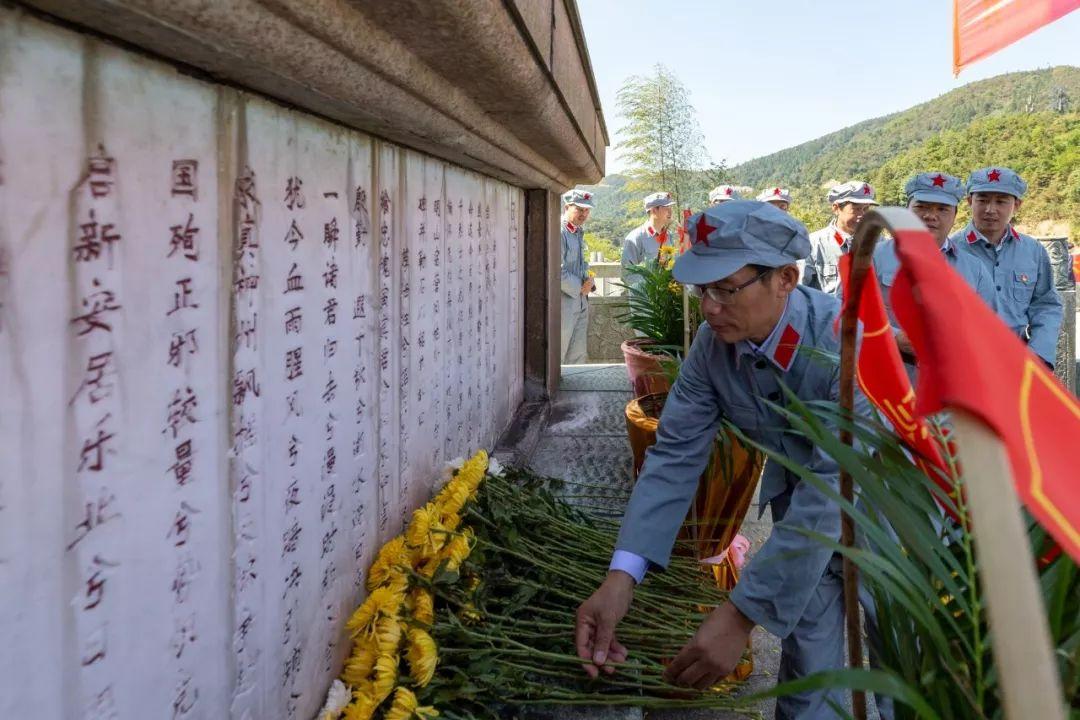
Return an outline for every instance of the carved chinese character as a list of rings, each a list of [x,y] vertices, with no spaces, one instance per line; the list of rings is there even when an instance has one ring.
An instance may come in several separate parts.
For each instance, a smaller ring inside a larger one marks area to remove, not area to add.
[[[383,214],[389,214],[391,210],[391,198],[387,190],[381,190],[379,203],[380,205],[380,209]]]
[[[171,187],[171,196],[178,196],[186,195],[197,200],[197,179],[198,161],[194,159],[172,160]]]
[[[114,224],[110,223],[98,224],[96,217],[95,209],[90,208],[88,222],[79,224],[80,235],[73,249],[74,258],[75,262],[88,262],[96,260],[100,257],[103,247],[107,252],[108,265],[111,269],[113,263],[113,246],[122,240],[121,235],[114,230]]]
[[[296,435],[291,435],[288,447],[288,458],[290,467],[294,467],[296,465],[300,443]]]
[[[287,416],[294,416],[298,418],[302,417],[302,404],[300,399],[298,390],[294,390],[286,396],[287,408]]]
[[[84,378],[72,401],[76,399],[85,392],[92,405],[113,395],[114,384],[111,379],[117,374],[111,351],[98,354],[88,357]]]
[[[115,433],[107,432],[102,427],[112,415],[107,413],[97,424],[95,437],[84,439],[80,455],[80,463],[77,471],[89,470],[95,472],[99,472],[104,469],[104,463],[106,455],[112,455],[116,452],[107,445],[115,438]]]
[[[191,520],[190,516],[193,514],[199,514],[199,510],[182,501],[180,508],[176,513],[168,534],[166,539],[172,539],[175,547],[180,547],[186,544],[190,535]]]
[[[196,335],[196,329],[185,331],[172,333],[169,348],[168,365],[175,367],[180,367],[185,356],[194,355],[198,350]]]
[[[162,431],[163,433],[170,432],[173,439],[177,438],[181,429],[189,425],[194,425],[197,421],[193,414],[198,405],[197,397],[191,386],[186,386],[183,390],[177,389],[174,393],[173,397],[168,406],[166,427]]]
[[[320,520],[325,521],[326,517],[334,511],[336,506],[335,486],[331,483],[328,487],[323,496],[320,511]]]
[[[101,486],[96,502],[85,502],[85,516],[75,528],[75,537],[66,549],[70,551],[95,528],[101,526],[106,522],[120,516],[120,513],[116,512],[111,509],[116,500],[115,495],[106,488]]]
[[[294,478],[288,487],[286,492],[285,509],[287,515],[290,512],[292,508],[301,505],[301,498],[299,492],[299,486],[298,481]]]
[[[71,324],[80,326],[76,336],[82,337],[100,329],[111,334],[112,327],[105,319],[105,314],[118,311],[122,308],[116,301],[115,293],[111,290],[106,289],[93,292],[81,300],[81,306],[88,311],[71,319]],[[96,277],[91,282],[94,288],[102,287],[100,281]]]
[[[193,226],[193,214],[189,212],[189,217],[184,225],[175,225],[171,226],[170,250],[167,257],[171,257],[180,251],[187,260],[198,261],[198,250],[196,242],[196,237],[199,232],[199,228]]]
[[[333,376],[332,370],[328,374],[328,379],[326,383],[322,397],[324,403],[332,402],[336,396],[337,384]]]
[[[106,197],[110,194],[115,183],[114,175],[115,167],[115,160],[111,157],[106,157],[103,145],[99,144],[98,149],[99,154],[88,158],[88,180],[91,193],[94,198],[101,198]]]
[[[441,211],[440,206],[442,200],[436,199],[433,204],[433,209],[436,216],[441,216]]]
[[[293,564],[290,571],[285,580],[285,589],[283,595],[283,600],[287,595],[289,590],[295,589],[298,586],[303,574],[298,564],[294,563]]]
[[[320,559],[324,558],[329,554],[333,552],[336,543],[337,527],[333,526],[323,535],[322,542],[322,549]]]
[[[281,557],[297,552],[295,551],[300,542],[300,532],[304,529],[300,527],[300,521],[298,520],[281,534]]]
[[[260,389],[255,374],[255,368],[244,371],[235,371],[233,382],[233,401],[234,405],[241,405],[245,400],[248,392],[257,398],[260,394]]]
[[[379,269],[381,277],[388,280],[391,276],[390,259],[388,255],[381,255],[379,263]]]
[[[87,667],[107,657],[107,624],[103,624],[86,637],[81,653],[81,667]]]
[[[282,685],[283,687],[290,683],[295,675],[299,674],[302,660],[302,651],[300,645],[295,645],[284,663],[284,669]]]
[[[178,659],[182,657],[184,651],[188,645],[193,643],[197,640],[197,636],[195,628],[196,616],[192,614],[185,617],[174,618],[174,632],[170,641],[170,645],[174,657]]]
[[[354,305],[353,319],[366,318],[365,300],[365,296],[361,294],[356,297]]]
[[[336,354],[337,344],[337,340],[332,338],[327,338],[324,343],[323,354],[325,360],[331,360]]]
[[[300,291],[304,289],[302,277],[298,272],[298,265],[293,263],[286,280],[286,288],[285,293]]]
[[[325,319],[324,324],[327,325],[332,325],[336,324],[336,310],[338,306],[338,302],[336,298],[330,297],[324,306]]]
[[[290,381],[302,376],[303,372],[302,367],[302,347],[296,347],[286,352],[285,362],[286,368],[286,379]]]
[[[331,446],[326,449],[323,465],[323,476],[324,478],[332,476],[334,474],[336,465],[336,455],[334,447]]]
[[[192,441],[189,439],[178,444],[174,450],[175,461],[169,468],[178,486],[185,486],[190,482],[193,463],[193,456]]]
[[[103,599],[109,569],[119,567],[119,563],[106,560],[99,555],[95,554],[87,571],[89,575],[85,584],[85,599],[84,610],[91,610],[99,606]]]
[[[299,243],[304,237],[295,220],[293,219],[285,237],[284,242],[290,245],[292,250],[296,250]]]
[[[359,391],[361,385],[367,382],[364,376],[366,369],[365,367],[358,367],[354,369],[354,389]]]
[[[324,237],[323,242],[332,252],[336,251],[339,238],[339,229],[336,217],[331,219],[329,223],[324,224]]]
[[[193,678],[189,675],[185,673],[177,684],[174,690],[172,704],[172,720],[181,720],[191,715],[198,700],[199,694],[198,688],[193,687]]]
[[[324,287],[328,288],[332,287],[336,289],[337,287],[337,280],[339,268],[334,260],[327,261],[326,270],[323,274],[324,283]]]
[[[85,707],[81,720],[119,720],[120,716],[116,708],[113,691],[111,685],[97,692],[90,698]]]
[[[176,281],[176,288],[174,292],[174,307],[165,314],[170,316],[182,309],[193,308],[198,308],[199,304],[192,301],[193,290],[191,289],[192,277],[180,279]]]
[[[287,179],[287,183],[284,201],[289,210],[293,210],[296,208],[304,208],[306,204],[306,199],[302,190],[302,180],[296,176],[292,176]]]
[[[173,580],[170,586],[176,604],[184,604],[189,600],[191,584],[202,568],[194,556],[189,554],[184,554],[178,561]]]

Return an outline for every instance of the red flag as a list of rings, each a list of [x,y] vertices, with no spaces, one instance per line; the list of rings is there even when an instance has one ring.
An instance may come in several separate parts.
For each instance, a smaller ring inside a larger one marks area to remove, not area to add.
[[[954,74],[958,74],[961,69],[1003,48],[1043,26],[1080,7],[1080,0],[953,0],[954,21],[953,62]]]
[[[865,396],[890,421],[896,432],[916,454],[916,464],[950,496],[954,488],[948,479],[949,472],[936,440],[930,433],[927,423],[915,413],[915,393],[905,370],[887,313],[875,272],[872,265],[865,279],[861,294],[858,316],[863,328],[856,364],[856,378]],[[852,260],[850,255],[843,255],[839,267],[845,298],[851,298],[848,288]],[[945,508],[957,522],[960,518],[950,508]],[[944,476],[935,470],[932,465],[944,472]]]
[[[1072,557],[1080,561],[1080,486],[1073,452],[1080,441],[1080,402],[1059,384],[1040,358],[1033,354],[946,262],[931,235],[924,230],[893,228],[900,268],[890,298],[898,320],[906,332],[920,360],[916,412],[921,417],[949,407],[961,409],[979,418],[999,436],[1007,449],[1017,493],[1032,514]]]

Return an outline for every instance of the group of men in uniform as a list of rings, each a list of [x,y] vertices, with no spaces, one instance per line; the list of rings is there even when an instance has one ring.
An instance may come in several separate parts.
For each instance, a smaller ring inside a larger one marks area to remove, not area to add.
[[[676,257],[672,275],[700,298],[703,321],[665,403],[654,446],[650,448],[628,504],[606,580],[578,609],[574,644],[588,676],[613,672],[629,651],[617,638],[617,627],[632,603],[635,587],[650,571],[664,568],[707,463],[721,422],[730,421],[751,439],[808,469],[836,489],[839,471],[836,460],[790,429],[770,405],[785,403],[784,386],[803,402],[839,399],[839,369],[808,350],[840,351],[834,324],[840,311],[838,259],[850,250],[852,234],[868,209],[878,204],[870,184],[854,180],[834,187],[827,195],[835,216],[828,226],[812,233],[771,198],[791,199],[782,188],[768,189],[755,200],[741,200],[735,188],[722,186],[710,194],[711,205],[688,220],[689,249]],[[666,670],[669,681],[704,690],[734,670],[752,630],[759,625],[782,640],[779,682],[845,665],[841,558],[807,536],[808,532],[839,538],[840,510],[830,497],[778,463],[767,463],[760,481],[760,507],[770,506],[774,525],[769,537],[748,562],[728,600],[708,616]],[[946,259],[1045,362],[1051,365],[1063,310],[1052,281],[1048,254],[1038,241],[1015,230],[1010,224],[1027,188],[1023,180],[1008,168],[992,167],[972,172],[966,184],[942,172],[919,173],[905,184],[908,204],[934,234]],[[666,194],[653,194],[645,202],[650,221],[627,237],[623,256],[633,261],[650,256],[661,243],[672,204]],[[777,698],[776,719],[834,719],[845,694],[835,690],[812,690]],[[897,259],[890,241],[881,242],[874,259],[882,284],[890,287],[896,275]],[[585,294],[583,274],[566,283],[566,252],[574,231],[569,222],[564,231],[564,288]],[[958,233],[950,235],[959,205],[966,195],[973,220]],[[890,700],[877,699],[881,718],[892,717]],[[568,206],[590,199],[570,192],[564,199]],[[869,627],[874,619],[873,603],[863,602]],[[870,412],[864,398],[856,394],[857,412]],[[963,322],[964,318],[942,318],[940,322]]]

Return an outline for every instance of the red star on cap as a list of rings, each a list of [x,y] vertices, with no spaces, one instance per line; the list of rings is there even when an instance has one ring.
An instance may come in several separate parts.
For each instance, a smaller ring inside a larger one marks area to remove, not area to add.
[[[587,193],[586,192],[583,196],[583,199],[587,200],[591,199],[591,194]]]
[[[717,228],[710,226],[707,222],[706,215],[702,213],[696,225],[696,242],[705,244],[707,247],[711,247],[708,241],[708,235]]]
[[[932,178],[933,185],[936,187],[943,187],[945,183],[945,178],[939,173],[936,177]]]
[[[725,189],[725,195],[729,195],[728,196],[732,195],[733,190],[731,189],[733,188],[729,187]]]
[[[871,190],[870,186],[868,184],[864,184],[862,191],[864,195],[870,195],[872,191]]]
[[[773,195],[776,196],[780,196],[782,193],[780,188],[774,188]]]
[[[988,173],[987,177],[989,182],[999,182],[1001,174],[999,170],[995,169],[991,169]]]

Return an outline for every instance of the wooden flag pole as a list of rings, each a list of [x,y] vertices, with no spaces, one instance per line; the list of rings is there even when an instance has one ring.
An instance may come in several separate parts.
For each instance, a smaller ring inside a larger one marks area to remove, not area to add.
[[[882,227],[880,223],[869,223],[864,219],[852,241],[851,255],[852,259],[848,286],[844,288],[846,301],[841,318],[841,359],[839,401],[846,418],[853,418],[857,354],[858,318],[859,299],[870,267],[874,249]],[[843,583],[846,635],[850,668],[863,668],[863,660],[861,609],[858,598],[858,569],[848,557],[843,557]],[[848,513],[841,511],[841,544],[848,548],[854,546],[854,521]],[[865,691],[852,690],[852,715],[855,720],[866,720],[867,712]],[[853,479],[849,473],[841,469],[839,481],[841,495],[847,503],[854,503]],[[842,427],[839,434],[840,441],[850,447],[853,442],[852,431]]]
[[[985,594],[994,655],[1001,686],[1006,719],[1015,720],[1037,718],[1048,720],[1065,720],[1062,689],[1032,553],[1022,515],[1006,450],[1000,438],[978,418],[960,410],[952,410],[958,459],[966,480],[964,486],[982,587]]]
[[[1013,476],[1004,444],[982,421],[961,410],[953,408],[952,415],[958,459],[965,480],[964,487],[982,588],[985,595],[997,674],[1000,679],[1005,717],[1011,720],[1065,720],[1061,686],[1032,553],[1025,528]],[[853,242],[850,290],[855,298],[860,294],[876,241],[883,228],[895,235],[904,231],[927,229],[909,210],[892,207],[873,210],[862,219]],[[845,379],[854,377],[856,303],[851,303],[844,313],[842,346],[841,399],[854,397]],[[852,635],[861,633],[861,628],[848,617],[849,649]],[[857,579],[850,579],[845,562],[845,602],[850,583],[857,592]],[[844,357],[850,358],[849,376],[844,374]]]

